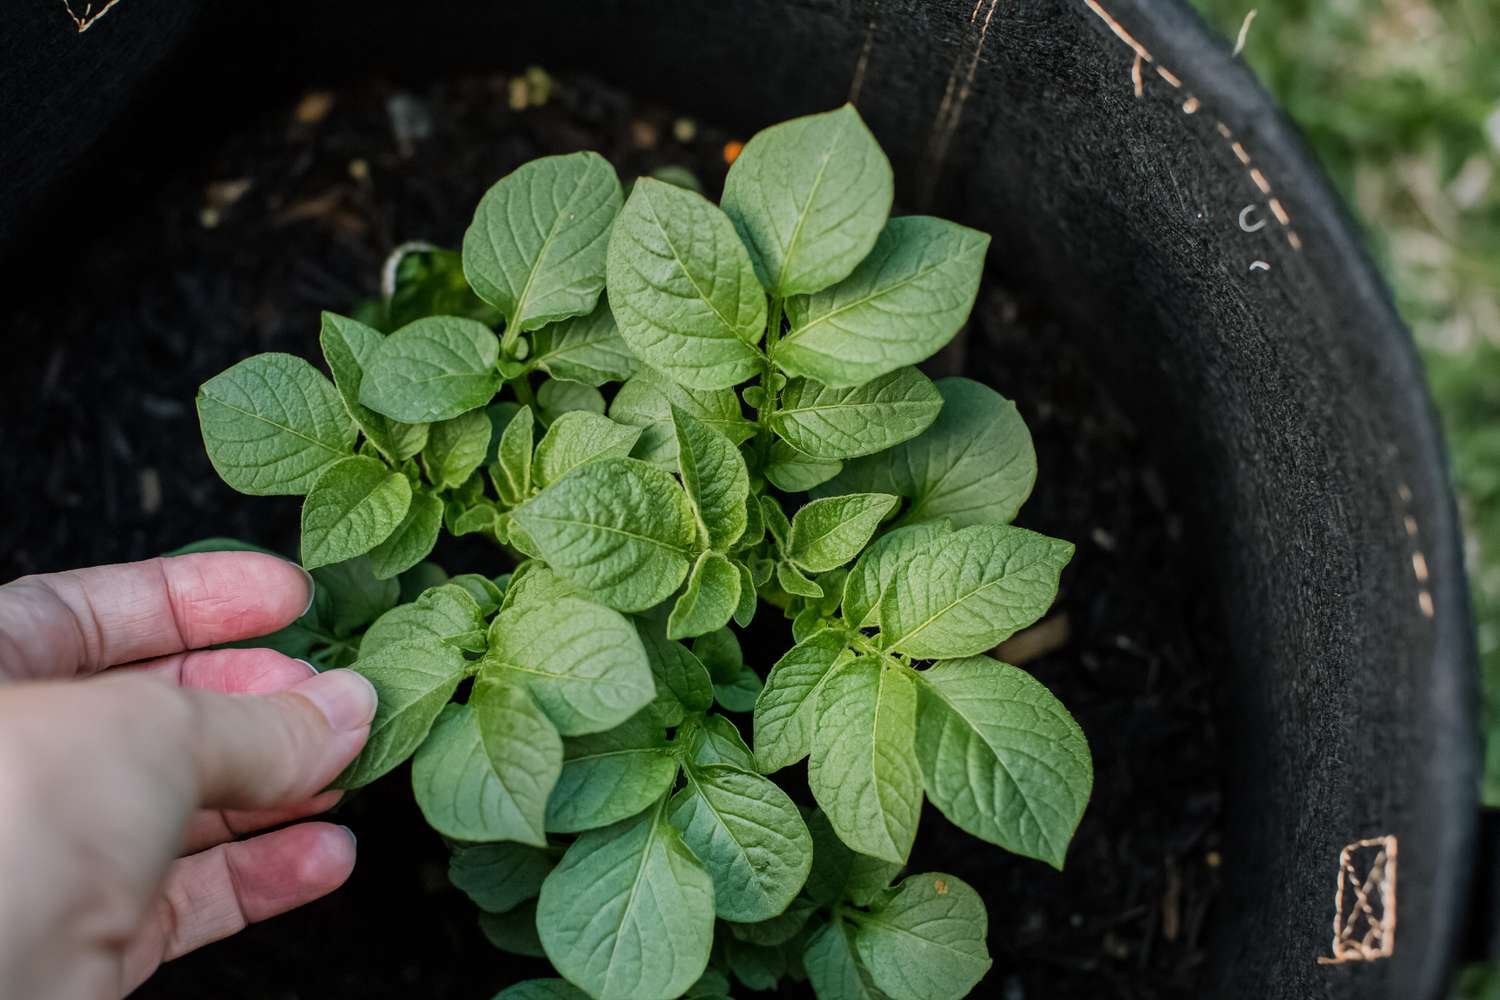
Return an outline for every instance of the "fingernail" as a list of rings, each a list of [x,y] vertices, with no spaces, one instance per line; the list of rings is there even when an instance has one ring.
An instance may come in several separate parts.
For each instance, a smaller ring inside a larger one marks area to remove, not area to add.
[[[348,669],[332,669],[295,685],[290,690],[308,699],[318,708],[335,731],[350,731],[362,728],[372,721],[377,702],[377,694],[372,684],[358,672]]]
[[[299,618],[306,615],[313,607],[316,597],[316,581],[310,572],[297,563],[293,563],[305,579],[307,586],[307,602]]]
[[[340,828],[346,833],[353,844],[357,845],[358,839],[354,831],[348,825],[340,825]]]
[[[308,660],[299,658],[295,658],[295,661],[302,664],[308,668],[308,676],[311,677],[316,676],[319,672],[317,668]]]

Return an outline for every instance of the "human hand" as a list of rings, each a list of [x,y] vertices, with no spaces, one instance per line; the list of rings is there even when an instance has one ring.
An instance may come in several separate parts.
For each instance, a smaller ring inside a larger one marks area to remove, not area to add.
[[[368,682],[351,670],[315,674],[310,666],[265,649],[198,650],[202,647],[266,634],[296,619],[311,599],[311,581],[298,567],[271,556],[246,552],[197,554],[20,579],[0,587],[0,997],[117,999],[138,986],[160,963],[327,894],[343,883],[354,866],[355,840],[347,829],[323,822],[302,822],[241,840],[237,836],[318,814],[333,805],[340,793],[323,791],[366,743],[377,696]]]

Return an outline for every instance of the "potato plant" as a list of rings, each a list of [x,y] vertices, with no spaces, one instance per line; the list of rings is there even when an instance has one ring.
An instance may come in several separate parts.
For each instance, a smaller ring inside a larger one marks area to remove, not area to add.
[[[688,189],[643,176],[625,197],[612,166],[592,152],[540,158],[498,181],[481,200],[460,252],[426,251],[401,260],[393,295],[357,318],[324,314],[320,341],[332,378],[289,354],[255,355],[203,384],[197,402],[206,449],[223,480],[247,494],[302,494],[301,558],[330,595],[296,628],[322,666],[360,670],[381,694],[369,744],[338,784],[360,787],[410,759],[414,796],[427,822],[453,846],[451,880],[478,904],[485,933],[500,949],[547,957],[562,978],[516,984],[499,996],[646,1000],[727,994],[731,975],[752,990],[805,979],[821,999],[950,1000],[971,990],[989,968],[984,904],[970,885],[939,871],[904,876],[925,800],[975,838],[1060,867],[1092,786],[1091,757],[1079,726],[1039,682],[988,653],[1048,610],[1072,545],[1010,525],[1036,478],[1035,452],[1015,405],[967,378],[930,379],[915,368],[958,334],[975,301],[990,237],[931,216],[891,217],[892,167],[857,113],[848,107],[779,124],[754,136],[730,170],[719,206]],[[441,532],[492,542],[498,576],[447,579],[426,560]],[[814,808],[800,806],[771,777],[803,762]]]

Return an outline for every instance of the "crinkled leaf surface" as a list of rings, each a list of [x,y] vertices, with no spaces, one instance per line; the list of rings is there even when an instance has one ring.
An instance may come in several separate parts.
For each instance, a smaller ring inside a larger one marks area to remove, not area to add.
[[[608,301],[624,340],[643,362],[688,387],[724,390],[755,375],[761,360],[756,346],[764,330],[767,316],[766,300],[747,253],[727,215],[698,194],[649,178],[639,179],[610,236],[608,259]]]
[[[644,428],[634,453],[636,457],[673,472],[678,471],[677,441],[672,420],[672,410],[674,406],[717,430],[737,445],[754,435],[756,426],[744,418],[739,401],[732,389],[696,390],[681,386],[657,372],[644,367],[620,387],[610,405],[609,416],[618,422]]]
[[[556,418],[536,448],[532,465],[532,477],[543,487],[553,484],[574,468],[600,458],[628,456],[641,434],[640,428],[618,423],[602,415],[580,411],[565,412]]]
[[[879,537],[860,555],[845,582],[842,601],[843,614],[850,624],[860,628],[878,627],[880,622],[879,612],[881,597],[890,586],[896,574],[915,552],[926,550],[940,536],[951,534],[954,529],[945,521],[933,521],[896,528]]]
[[[870,251],[887,220],[893,197],[893,175],[889,161],[853,106],[848,104],[834,111],[797,118],[762,130],[747,143],[727,173],[722,203],[750,251],[758,277],[769,291],[781,297],[818,291],[846,277]]]
[[[365,785],[395,768],[418,749],[465,674],[465,661],[459,650],[430,638],[411,637],[380,643],[377,649],[357,660],[352,668],[367,678],[377,690],[378,700],[367,744],[334,783],[339,788],[353,788]]]
[[[539,548],[543,557],[557,572],[604,603],[621,611],[640,611],[658,604],[680,585],[696,555],[697,527],[692,507],[674,477],[648,464],[632,459],[609,458],[579,466],[516,510],[513,516]]]
[[[616,728],[600,733],[565,741],[563,772],[548,803],[546,823],[548,831],[570,833],[602,827],[641,813],[669,791],[678,771],[677,760],[660,727],[639,714]]]
[[[686,787],[674,797],[670,812],[671,823],[682,833],[685,843],[702,862],[714,883],[716,910],[720,918],[743,922],[765,920],[782,912],[792,901],[805,881],[811,862],[812,842],[796,806],[784,792],[767,778],[732,765],[689,766]]]
[[[553,731],[550,738],[543,738],[545,718],[538,712],[530,715],[524,741],[511,739],[497,770],[481,730],[494,726],[497,741],[505,739],[502,730],[520,718],[505,710],[483,722],[483,712],[470,705],[446,705],[413,760],[412,782],[415,799],[429,825],[446,837],[471,842],[513,840],[540,846],[546,844],[538,825],[528,813],[527,799],[540,793],[543,803],[561,764],[561,742]]]
[[[772,418],[772,428],[793,448],[812,459],[830,462],[873,454],[920,435],[933,423],[942,407],[942,398],[933,382],[915,368],[903,367],[857,386],[836,389],[808,379],[791,379]]]
[[[941,662],[920,673],[916,753],[929,799],[955,824],[975,836],[1061,869],[1069,844],[1087,803],[1094,774],[1085,735],[1060,702],[1041,684],[1024,671],[984,656]]]
[[[1014,405],[980,382],[954,377],[936,382],[945,403],[936,420],[923,434],[881,453],[848,462],[842,472],[818,490],[818,494],[874,491],[895,493],[912,501],[901,519],[906,524],[947,518],[956,528],[982,523],[1009,523],[1029,495],[1036,477],[1036,459],[1029,432]]]
[[[881,996],[870,981],[868,973],[860,967],[855,954],[849,930],[840,919],[824,925],[807,939],[802,955],[803,964],[810,982],[819,1000],[881,1000]]]
[[[536,331],[531,340],[531,352],[526,360],[528,365],[545,371],[556,378],[572,380],[595,386],[628,379],[639,369],[639,362],[621,337],[605,298],[601,296],[598,304],[592,312],[548,325]]]
[[[509,604],[491,624],[487,651],[481,663],[480,678],[508,674],[525,685],[556,727],[565,737],[605,731],[625,721],[654,700],[654,685],[647,657],[633,624],[621,614],[582,598],[567,596],[545,603]]]
[[[546,954],[560,973],[600,1000],[673,1000],[694,983],[705,970],[713,940],[714,890],[709,876],[668,821],[664,801],[636,817],[579,837],[543,885],[536,919]]]
[[[771,352],[774,360],[786,373],[813,378],[830,386],[855,386],[932,356],[956,335],[967,319],[976,297],[990,236],[945,220],[922,216],[891,218],[870,253],[845,280],[811,295],[794,297],[786,302],[790,331]]]
[[[378,579],[392,578],[418,564],[432,551],[442,527],[443,503],[438,497],[422,490],[413,491],[407,512],[395,530],[369,553],[370,567]]]
[[[196,403],[206,450],[217,473],[231,488],[253,495],[305,494],[324,471],[353,452],[357,431],[332,383],[305,361],[287,354],[260,354],[240,362],[201,385]]]
[[[712,632],[727,625],[739,604],[741,581],[740,572],[729,559],[717,552],[705,552],[700,555],[689,576],[686,588],[673,606],[668,623],[668,637],[674,639],[690,638]]]
[[[810,790],[844,843],[856,851],[893,862],[904,862],[914,839],[923,797],[921,777],[914,755],[917,701],[916,684],[907,668],[884,665],[875,657],[863,657],[839,668],[823,684],[818,694],[808,773]]]
[[[814,573],[830,571],[852,560],[868,542],[883,519],[898,504],[898,497],[886,494],[852,494],[813,500],[798,510],[793,517],[786,555],[801,568]]]
[[[822,629],[796,644],[774,665],[754,706],[754,738],[756,761],[760,770],[769,773],[794,763],[808,754],[812,741],[817,693],[847,645],[847,637],[840,631]]]
[[[885,648],[921,659],[948,659],[974,655],[987,651],[1046,612],[1055,598],[1060,573],[1074,551],[1070,543],[1008,525],[977,525],[935,538],[924,547],[908,554],[883,593],[880,606],[881,642]]]
[[[399,462],[420,452],[426,442],[428,430],[426,424],[408,424],[392,420],[366,407],[358,401],[364,371],[384,337],[382,333],[362,323],[330,312],[323,312],[320,343],[335,384],[348,412],[372,444],[392,461]]]
[[[512,672],[490,672],[477,681],[468,704],[475,708],[481,740],[495,778],[504,794],[499,801],[505,811],[506,828],[515,831],[506,838],[545,848],[546,842],[544,821],[548,799],[563,767],[563,741],[545,712],[531,694],[525,679]]]
[[[380,460],[362,456],[353,456],[329,466],[314,484],[303,505],[301,517],[301,562],[305,568],[312,569],[351,559],[369,551],[391,536],[402,522],[411,503],[412,491],[410,481],[399,472],[391,472]]]
[[[792,447],[782,440],[775,440],[772,445],[767,463],[762,471],[767,479],[778,489],[786,493],[796,493],[807,492],[826,482],[840,472],[843,467],[842,461],[813,459]]]
[[[672,416],[681,476],[708,546],[720,552],[727,551],[743,534],[747,525],[746,506],[750,491],[748,470],[736,444],[713,427],[699,420],[683,409],[673,406]]]
[[[903,880],[893,898],[855,918],[854,944],[859,958],[869,971],[875,986],[894,1000],[948,1000],[968,994],[990,968],[991,960],[986,946],[987,912],[979,895],[963,881],[943,873],[922,873]]]
[[[464,272],[476,294],[502,311],[508,326],[521,332],[569,317],[591,313],[604,286],[606,249],[610,230],[622,202],[621,188],[612,166],[595,152],[540,157],[516,169],[493,185],[482,198],[463,242]]]
[[[360,385],[360,403],[394,420],[414,423],[446,420],[489,403],[501,384],[501,377],[496,367],[500,341],[488,327],[475,320],[456,317],[431,317],[410,323],[387,336],[373,352]]]
[[[485,461],[492,430],[490,419],[484,411],[476,409],[456,417],[429,425],[428,440],[421,453],[423,464],[434,487],[439,490],[460,487]]]

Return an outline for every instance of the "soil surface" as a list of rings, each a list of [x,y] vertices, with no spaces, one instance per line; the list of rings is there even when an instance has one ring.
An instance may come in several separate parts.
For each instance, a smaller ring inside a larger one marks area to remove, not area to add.
[[[475,202],[492,181],[537,155],[595,148],[612,159],[624,179],[667,165],[691,169],[712,198],[723,183],[726,145],[740,136],[674,116],[586,78],[554,80],[546,104],[527,108],[525,82],[504,76],[443,82],[412,92],[374,81],[335,93],[312,93],[158,174],[122,164],[123,189],[134,193],[114,218],[44,248],[51,256],[8,292],[8,364],[0,375],[0,481],[7,489],[0,529],[0,577],[150,556],[207,535],[230,535],[295,552],[298,499],[241,497],[219,482],[202,451],[192,402],[197,384],[246,355],[272,349],[317,358],[318,310],[343,310],[376,293],[381,262],[396,243],[415,238],[457,247]],[[970,839],[928,808],[914,854],[920,869],[943,869],[972,882],[988,899],[994,970],[975,995],[1007,1000],[1196,997],[1218,882],[1221,797],[1215,677],[1223,660],[1163,474],[1164,458],[1115,405],[1089,366],[1089,356],[1037,306],[1003,287],[1003,273],[988,281],[965,341],[936,365],[984,379],[1017,402],[1035,437],[1041,480],[1018,522],[1078,543],[1057,607],[1041,626],[1006,649],[1052,689],[1075,714],[1093,745],[1096,791],[1061,874]],[[152,998],[483,998],[544,966],[494,951],[480,935],[471,904],[446,884],[446,849],[422,822],[399,775],[354,796],[337,813],[360,836],[360,864],[349,885],[329,899],[168,965],[137,995]],[[452,570],[495,569],[485,550],[448,542],[437,556]]]

